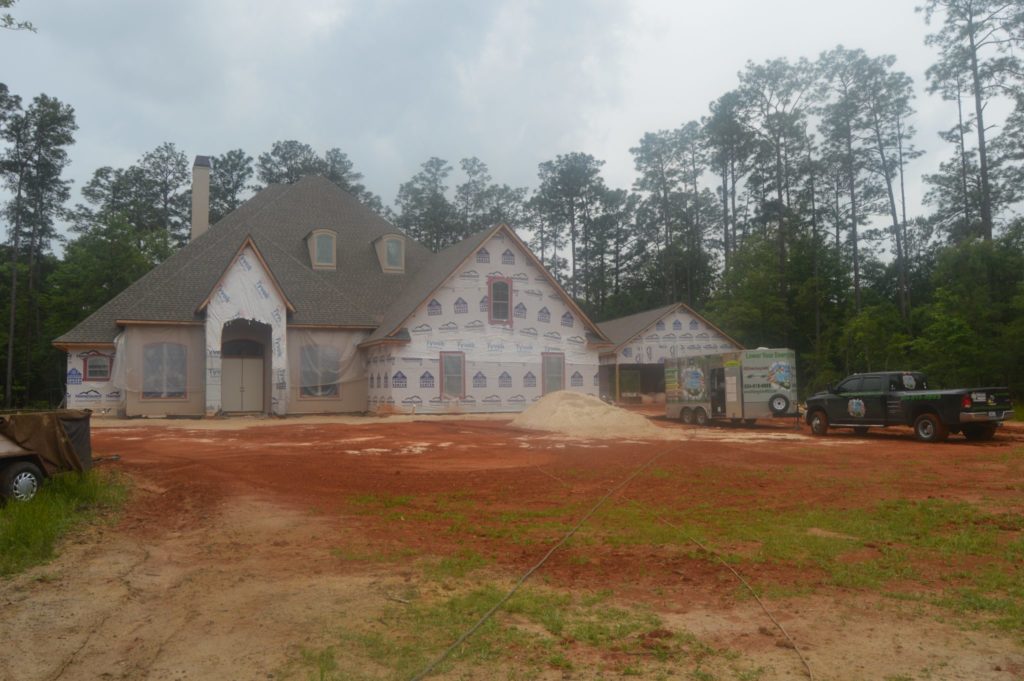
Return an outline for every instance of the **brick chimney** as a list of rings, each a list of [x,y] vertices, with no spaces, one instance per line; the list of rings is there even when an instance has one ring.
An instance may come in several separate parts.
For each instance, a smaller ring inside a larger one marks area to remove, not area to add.
[[[190,240],[193,241],[206,232],[209,227],[210,172],[211,168],[210,156],[196,156],[193,168],[192,185],[192,211],[191,234]]]

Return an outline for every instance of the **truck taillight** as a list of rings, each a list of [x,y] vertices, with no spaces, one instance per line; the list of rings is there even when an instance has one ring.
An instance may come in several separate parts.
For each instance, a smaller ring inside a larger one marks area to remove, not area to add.
[[[972,399],[970,395],[963,395],[961,405],[962,409],[967,410],[972,407]]]

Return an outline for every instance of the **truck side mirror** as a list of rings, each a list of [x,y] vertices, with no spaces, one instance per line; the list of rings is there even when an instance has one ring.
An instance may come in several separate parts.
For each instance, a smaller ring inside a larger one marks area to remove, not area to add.
[[[835,393],[835,388],[833,384],[832,383],[828,383],[826,387],[826,391],[829,393]]]

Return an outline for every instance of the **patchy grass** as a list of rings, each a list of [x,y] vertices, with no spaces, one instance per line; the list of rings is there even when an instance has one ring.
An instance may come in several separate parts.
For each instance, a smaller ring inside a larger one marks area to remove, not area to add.
[[[484,567],[489,563],[488,559],[472,550],[464,549],[454,555],[445,557],[436,562],[428,564],[424,570],[426,577],[436,581],[442,581],[452,579],[462,579],[470,573]]]
[[[65,534],[81,524],[104,516],[119,508],[127,496],[127,484],[118,477],[108,472],[91,471],[82,475],[71,473],[58,475],[46,482],[34,499],[25,503],[8,503],[0,509],[0,576],[7,577],[54,558],[59,541]]]
[[[416,556],[417,552],[410,548],[399,548],[392,550],[381,549],[373,550],[348,546],[339,546],[330,548],[330,555],[344,562],[387,563],[392,563],[406,561]]]
[[[733,566],[768,563],[797,567],[808,576],[805,583],[776,585],[769,580],[753,584],[759,593],[779,597],[807,595],[822,585],[887,593],[894,585],[913,582],[932,594],[928,602],[1008,631],[1024,629],[1024,542],[1019,535],[1024,526],[1024,513],[989,513],[972,504],[934,499],[915,501],[898,499],[863,508],[824,508],[807,506],[778,510],[745,504],[724,506],[709,502],[674,508],[649,508],[632,501],[604,506],[566,547],[571,564],[583,567],[592,564],[589,547],[597,545],[616,547],[651,546],[679,550],[700,560],[713,560],[690,541],[690,537],[718,551]],[[493,509],[479,504],[467,493],[453,493],[415,501],[404,495],[365,495],[351,499],[361,510],[387,518],[396,513],[409,519],[429,523],[450,534],[525,546],[552,543],[568,530],[585,509],[578,503],[564,503],[540,509]],[[427,579],[443,582],[461,578],[490,564],[487,559],[471,550],[425,565]],[[713,485],[723,484],[719,468],[700,469],[699,475]],[[1002,455],[1010,466],[1024,466],[1024,448]],[[655,480],[662,479],[664,472],[656,469],[648,474]],[[355,561],[361,557],[338,555]]]
[[[971,614],[1001,630],[1024,631],[1024,541],[1018,536],[1024,525],[1024,515],[1017,513],[988,513],[970,504],[931,499],[920,501],[899,500],[887,501],[868,508],[843,509],[807,507],[783,510],[718,507],[702,504],[684,510],[650,509],[633,502],[603,508],[583,533],[583,538],[613,546],[645,545],[682,548],[691,557],[713,560],[690,541],[691,537],[719,551],[727,562],[738,567],[751,563],[774,563],[806,568],[809,581],[847,588],[883,591],[892,582],[909,581],[942,590],[929,601],[960,614]],[[779,587],[769,583],[756,585],[758,592],[776,595],[799,595],[812,592],[814,586],[790,585]],[[659,517],[671,522],[672,528],[660,521]]]
[[[667,678],[680,668],[699,669],[701,665],[728,661],[722,652],[703,644],[688,632],[669,630],[654,613],[642,608],[624,608],[610,604],[608,591],[581,596],[554,590],[524,588],[435,670],[435,674],[457,671],[503,669],[497,678],[528,679],[542,675],[547,670],[570,672],[580,678],[604,678],[624,675]],[[366,622],[345,621],[335,633],[336,642],[322,649],[303,651],[297,663],[305,678],[321,681],[353,681],[367,679],[409,679],[422,670],[504,596],[504,587],[488,583],[480,585],[465,585],[453,595],[426,597],[416,592],[405,607],[388,607],[382,616]]]

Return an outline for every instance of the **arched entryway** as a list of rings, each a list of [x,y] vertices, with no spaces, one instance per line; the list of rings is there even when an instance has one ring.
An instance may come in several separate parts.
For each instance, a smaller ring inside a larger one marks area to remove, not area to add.
[[[271,329],[269,325],[249,320],[234,320],[223,325],[221,356],[221,391],[222,411],[226,413],[265,413],[269,412],[270,392],[270,355]]]

